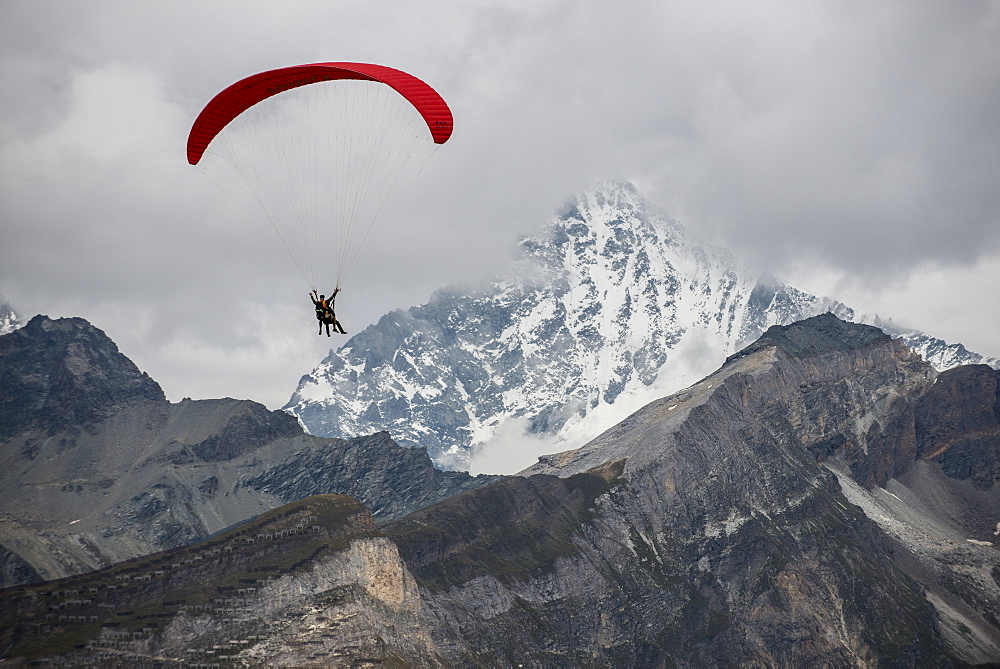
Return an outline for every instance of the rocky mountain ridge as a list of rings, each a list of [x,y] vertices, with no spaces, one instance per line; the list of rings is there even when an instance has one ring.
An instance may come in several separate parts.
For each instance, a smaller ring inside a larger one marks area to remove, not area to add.
[[[139,620],[139,607],[117,607],[98,622],[57,606],[66,599],[80,610],[86,576],[2,595],[32,607],[32,633],[82,639],[84,650],[36,650],[17,639],[19,653],[67,660],[71,653],[130,653],[133,661],[187,662],[187,650],[222,653],[233,663],[350,665],[359,662],[405,665],[480,666],[957,666],[1000,662],[1000,552],[994,542],[1000,480],[1000,374],[986,366],[964,366],[940,374],[897,338],[826,314],[770,330],[700,382],[654,401],[584,446],[545,457],[526,472],[452,496],[376,527],[348,501],[337,502],[345,530],[325,521],[330,533],[352,536],[313,555],[315,547],[288,542],[259,564],[284,570],[249,597],[250,576],[220,571],[202,582],[219,593],[211,608],[180,611],[175,591],[158,590]],[[219,536],[210,558],[220,564],[239,527]],[[151,579],[174,577],[150,567],[137,570]]]
[[[965,662],[1000,662],[1000,554],[995,543],[1000,503],[1000,395],[1000,373],[985,365],[963,366],[939,374],[903,343],[874,328],[850,324],[826,314],[787,326],[773,326],[761,339],[732,357],[719,371],[685,390],[651,404],[582,448],[546,457],[525,472],[566,476],[625,459],[625,472],[663,482],[687,506],[710,511],[692,538],[697,543],[722,539],[736,551],[746,524],[763,517],[769,522],[805,504],[812,494],[808,489],[793,494],[781,480],[795,480],[794,470],[823,478],[822,468],[835,475],[840,489],[890,540],[877,551],[920,585],[935,608],[943,638]],[[736,449],[748,449],[756,459],[761,445],[778,449],[743,471],[729,471]],[[715,486],[745,488],[743,501],[718,497]],[[829,542],[846,530],[829,528],[819,540]],[[650,443],[660,443],[658,454],[649,449]]]
[[[365,501],[379,518],[396,517],[444,497],[496,479],[435,470],[424,450],[400,448],[384,433],[347,441],[306,436],[294,417],[250,401],[229,399],[168,402],[157,384],[128,360],[105,334],[82,319],[49,319],[40,315],[16,331],[0,337],[0,557],[0,586],[60,577],[191,542],[287,502],[316,494],[343,492]]]
[[[727,251],[699,243],[676,221],[646,202],[631,183],[606,183],[568,202],[542,231],[520,242],[521,259],[511,273],[479,289],[452,287],[437,291],[427,304],[390,313],[331,353],[302,380],[285,408],[298,417],[313,435],[345,437],[385,429],[401,444],[425,446],[435,462],[444,468],[469,469],[479,450],[506,439],[523,443],[534,438],[553,450],[584,442],[650,401],[700,379],[773,324],[785,324],[822,313],[875,324],[902,338],[938,368],[985,362],[1000,367],[1000,360],[988,359],[920,332],[899,329],[880,319],[859,314],[835,300],[812,295],[751,268]]]
[[[160,667],[238,661],[257,665],[335,664],[346,667],[374,656],[401,657],[424,664],[437,658],[429,639],[412,634],[412,626],[422,624],[418,592],[393,544],[380,535],[369,512],[355,500],[341,495],[323,495],[288,504],[201,543],[135,559],[84,575],[15,590],[0,591],[0,645],[16,658],[55,660],[73,665],[110,666],[157,663]]]

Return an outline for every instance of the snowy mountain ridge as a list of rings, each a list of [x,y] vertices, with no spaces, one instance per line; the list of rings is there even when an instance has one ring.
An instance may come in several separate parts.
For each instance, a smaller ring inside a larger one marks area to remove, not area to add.
[[[647,203],[632,184],[606,182],[568,202],[539,233],[520,241],[521,258],[512,272],[481,289],[466,291],[451,286],[435,293],[427,304],[391,313],[353,338],[304,377],[286,407],[315,435],[345,437],[387,429],[400,444],[425,446],[439,467],[510,472],[534,462],[535,456],[586,441],[650,401],[695,382],[718,367],[730,355],[774,324],[785,324],[828,311],[846,320],[873,321],[834,300],[809,294],[742,264],[730,252],[698,243],[676,221]],[[937,367],[984,361],[983,357],[915,331],[886,331],[902,337]]]

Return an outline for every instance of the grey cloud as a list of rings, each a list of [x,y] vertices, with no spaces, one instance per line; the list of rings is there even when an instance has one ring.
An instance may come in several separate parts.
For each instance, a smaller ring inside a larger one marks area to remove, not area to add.
[[[751,254],[780,274],[790,273],[811,288],[802,258],[831,276],[859,277],[868,288],[854,293],[881,307],[930,265],[995,285],[1000,242],[1000,88],[1000,3],[804,3],[787,1],[698,3],[537,1],[531,2],[134,2],[104,0],[85,3],[8,0],[0,11],[0,84],[7,93],[0,128],[0,226],[0,288],[21,310],[93,317],[154,377],[170,376],[167,395],[232,394],[281,404],[295,380],[332,342],[315,338],[303,287],[270,247],[182,157],[189,123],[215,92],[241,77],[270,67],[321,60],[375,61],[413,72],[439,89],[455,111],[456,132],[407,195],[339,301],[347,329],[356,331],[388,310],[418,303],[447,281],[470,282],[500,268],[515,236],[539,225],[562,199],[602,178],[629,178],[696,233]],[[926,311],[902,303],[896,320],[927,319]],[[1000,320],[986,303],[983,324]],[[279,375],[273,390],[260,390]]]

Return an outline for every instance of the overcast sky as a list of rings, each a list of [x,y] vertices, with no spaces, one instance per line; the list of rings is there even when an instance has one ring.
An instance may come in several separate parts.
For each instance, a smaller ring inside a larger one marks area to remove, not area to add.
[[[760,1],[756,2],[383,0],[274,2],[1,0],[0,7],[0,291],[25,319],[34,314],[85,317],[110,335],[125,354],[161,383],[171,400],[231,396],[282,406],[304,374],[338,341],[317,337],[307,288],[263,236],[238,217],[220,190],[185,160],[186,133],[205,102],[230,83],[261,70],[322,60],[380,63],[413,73],[441,92],[455,115],[455,133],[423,173],[353,273],[338,301],[338,313],[352,333],[391,310],[425,302],[433,290],[450,282],[470,282],[501,266],[517,234],[539,227],[562,200],[602,179],[628,179],[697,235],[742,251],[796,285],[1000,357],[1000,4],[993,2]]]

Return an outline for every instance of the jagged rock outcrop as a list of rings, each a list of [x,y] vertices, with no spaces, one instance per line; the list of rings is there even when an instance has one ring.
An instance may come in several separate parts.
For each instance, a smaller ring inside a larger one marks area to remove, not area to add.
[[[436,472],[424,451],[403,449],[384,434],[354,442],[306,436],[294,417],[250,401],[229,399],[167,402],[158,384],[136,368],[104,333],[81,319],[50,319],[40,316],[0,340],[0,490],[0,548],[4,567],[0,572],[0,587],[42,578],[56,578],[101,567],[109,563],[188,543],[286,502],[317,493],[348,492],[371,506],[379,517],[392,517],[495,479],[456,472]]]
[[[387,428],[401,444],[424,446],[438,465],[467,470],[474,450],[504,435],[543,436],[566,447],[586,441],[648,402],[695,381],[773,324],[784,324],[829,311],[842,318],[872,323],[903,339],[939,368],[971,363],[1000,364],[926,334],[858,313],[838,301],[810,294],[741,263],[734,254],[702,244],[674,220],[648,203],[631,183],[605,183],[567,202],[543,229],[519,242],[520,258],[511,272],[480,289],[449,287],[436,292],[427,304],[386,314],[378,323],[355,335],[303,377],[285,408],[298,416],[313,434],[345,438]]]

